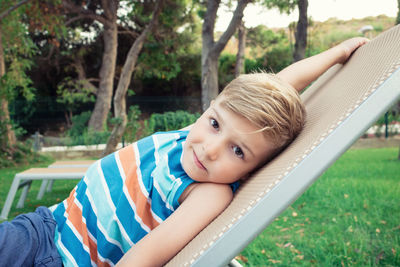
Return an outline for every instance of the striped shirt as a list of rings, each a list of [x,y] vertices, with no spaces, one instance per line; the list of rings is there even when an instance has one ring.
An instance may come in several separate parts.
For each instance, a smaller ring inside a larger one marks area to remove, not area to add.
[[[179,206],[178,199],[186,187],[194,181],[187,176],[182,167],[181,162],[184,142],[188,133],[186,130],[164,133],[157,133],[109,155],[93,164],[88,170],[84,177],[73,190],[68,198],[61,203],[50,208],[57,223],[57,229],[55,237],[55,243],[63,260],[64,266],[111,266],[117,263],[120,259],[130,248],[169,216]]]

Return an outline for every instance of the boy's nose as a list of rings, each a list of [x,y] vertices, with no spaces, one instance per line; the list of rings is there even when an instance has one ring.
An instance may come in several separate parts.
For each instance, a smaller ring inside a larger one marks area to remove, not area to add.
[[[212,160],[216,160],[218,158],[218,154],[220,153],[221,142],[220,144],[219,140],[213,140],[209,142],[208,142],[205,147],[204,149],[208,159]]]

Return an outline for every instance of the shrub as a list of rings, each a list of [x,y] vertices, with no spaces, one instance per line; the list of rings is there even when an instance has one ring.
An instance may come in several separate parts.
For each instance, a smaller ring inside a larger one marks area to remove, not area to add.
[[[380,137],[382,136],[385,131],[386,123],[387,121],[388,130],[388,134],[389,136],[393,136],[398,134],[397,128],[392,126],[392,128],[390,125],[400,121],[400,114],[397,109],[398,109],[398,106],[392,106],[394,107],[390,108],[386,114],[380,117],[376,123],[376,127],[375,136],[379,138]],[[399,105],[399,104],[400,103],[396,104]]]
[[[128,120],[123,137],[125,142],[131,143],[137,140],[138,129],[139,130],[141,126],[139,122],[139,118],[141,114],[141,112],[138,105],[133,105],[131,106],[130,106],[128,114],[127,113]]]
[[[15,146],[11,147],[7,150],[0,150],[0,169],[3,168],[13,166],[28,164],[43,162],[52,160],[51,158],[33,151],[32,148],[32,144],[29,139],[23,143],[18,141]]]
[[[179,110],[174,112],[170,111],[162,114],[156,113],[152,114],[149,119],[144,122],[145,127],[144,132],[145,135],[149,135],[155,132],[177,130],[185,127],[195,122],[200,116],[199,112],[194,114],[180,110]]]
[[[251,73],[258,72],[263,69],[264,69],[264,65],[263,67],[262,62],[255,60],[246,58],[245,61],[245,73]]]
[[[67,132],[67,136],[71,138],[69,145],[88,145],[106,143],[111,133],[107,129],[101,132],[96,132],[88,130],[88,122],[91,115],[91,111],[87,111],[77,115],[76,115],[71,118],[72,124],[71,128]]]
[[[71,137],[72,139],[79,138],[87,128],[87,125],[91,115],[91,112],[89,111],[85,111],[87,112],[83,112],[77,115],[72,116],[71,120],[72,124],[70,129],[67,132],[67,136]]]
[[[271,72],[277,73],[292,63],[293,60],[292,53],[290,46],[283,46],[283,45],[278,47],[278,46],[274,47],[271,51],[267,52],[264,57],[267,61],[266,64],[263,64],[267,69],[268,72],[273,71]],[[264,60],[263,57],[258,59],[259,60]]]
[[[218,77],[219,87],[222,88],[224,87],[231,81],[235,78],[236,55],[225,53],[223,53],[219,58]]]

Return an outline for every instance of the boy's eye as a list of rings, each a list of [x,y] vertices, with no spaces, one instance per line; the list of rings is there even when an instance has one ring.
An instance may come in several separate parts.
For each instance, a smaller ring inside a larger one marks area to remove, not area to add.
[[[211,118],[210,121],[211,126],[215,129],[219,129],[219,125],[217,121],[216,120]]]
[[[237,146],[234,146],[233,149],[233,151],[237,157],[242,158],[244,157],[244,154],[241,148]]]

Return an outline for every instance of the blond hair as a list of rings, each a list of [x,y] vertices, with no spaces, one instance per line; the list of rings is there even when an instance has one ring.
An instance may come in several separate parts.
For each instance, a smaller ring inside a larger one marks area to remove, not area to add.
[[[235,113],[242,116],[258,127],[263,133],[265,137],[276,145],[276,152],[289,144],[300,132],[304,126],[305,116],[305,109],[300,99],[298,92],[291,86],[272,74],[262,73],[256,73],[241,75],[228,84],[218,97],[222,106]]]

